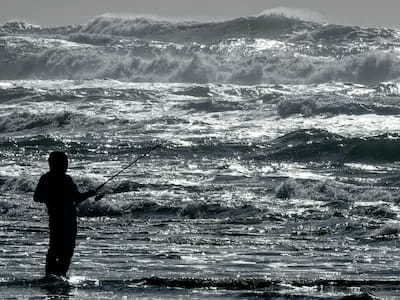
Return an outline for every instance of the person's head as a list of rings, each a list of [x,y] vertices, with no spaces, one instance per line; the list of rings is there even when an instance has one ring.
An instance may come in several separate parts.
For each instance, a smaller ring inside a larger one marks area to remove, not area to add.
[[[67,155],[63,152],[59,151],[55,151],[50,153],[48,160],[50,171],[50,172],[55,173],[61,174],[65,174],[68,168],[68,159]]]

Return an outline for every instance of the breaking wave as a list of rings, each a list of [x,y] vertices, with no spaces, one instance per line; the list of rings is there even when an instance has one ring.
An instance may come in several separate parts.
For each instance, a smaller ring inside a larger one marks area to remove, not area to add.
[[[154,18],[107,15],[100,16],[81,26],[71,27],[62,28],[42,29],[18,23],[3,24],[3,35],[0,40],[0,79],[101,79],[108,78],[128,81],[145,82],[234,83],[251,85],[264,83],[281,84],[318,83],[336,81],[371,84],[400,78],[398,66],[400,62],[398,50],[400,43],[399,33],[395,30],[378,28],[365,28],[317,23],[273,13],[268,15],[245,17],[220,22],[164,21]],[[40,37],[17,36],[20,30],[35,31]]]
[[[269,207],[256,202],[252,202],[232,205],[218,202],[196,199],[200,190],[196,192],[196,187],[174,185],[146,184],[130,181],[112,182],[101,190],[105,198],[91,199],[78,206],[78,215],[82,217],[131,217],[137,219],[159,218],[190,219],[216,219],[228,224],[252,224],[268,220],[284,220],[295,217],[300,220],[307,220],[310,216],[322,218],[335,214],[337,217],[342,215],[380,220],[396,220],[398,215],[394,207],[400,203],[400,196],[397,190],[383,187],[372,187],[341,183],[330,180],[323,181],[281,178],[277,183],[277,187],[268,193],[270,199],[275,202],[280,201],[286,202],[292,199],[301,199],[317,201],[318,205],[298,213],[281,211],[271,211]],[[0,176],[0,192],[12,195],[22,193],[26,195],[32,195],[38,178],[29,176]],[[147,198],[144,193],[149,189],[158,191],[177,190],[193,193],[193,201],[184,201],[180,202],[165,200],[161,203]],[[0,202],[0,213],[5,214],[24,214],[26,198],[21,203],[12,198]],[[81,191],[93,189],[99,185],[98,181],[88,178],[74,178]],[[339,226],[330,230],[331,234],[345,229],[347,233],[358,230],[360,225],[354,224],[350,226]],[[378,236],[391,234],[384,231],[370,234]],[[202,194],[208,194],[203,189]]]
[[[202,48],[191,46],[182,50],[174,48],[163,50],[148,47],[146,54],[137,52],[140,50],[119,51],[114,49],[102,49],[90,48],[84,51],[65,48],[50,49],[38,54],[13,61],[0,61],[0,65],[3,71],[0,79],[101,79],[108,78],[129,81],[209,83],[236,83],[240,84],[283,83],[299,84],[304,83],[320,83],[334,81],[346,81],[362,83],[374,83],[390,80],[394,80],[400,77],[400,72],[397,67],[400,62],[397,53],[385,52],[374,52],[348,57],[338,62],[331,59],[306,56],[296,56],[284,53],[276,54],[271,58],[272,53],[258,54],[252,57],[245,57],[237,56],[229,57],[221,56],[216,53],[208,53]]]
[[[275,189],[275,196],[280,199],[290,199],[294,198],[301,199],[310,199],[322,202],[324,206],[337,210],[343,209],[348,211],[349,214],[355,216],[368,216],[379,219],[386,218],[397,218],[397,213],[393,211],[390,205],[397,204],[400,202],[400,196],[397,191],[383,188],[368,187],[339,183],[331,180],[323,181],[303,180],[289,179],[280,183]],[[372,203],[368,206],[358,206],[354,203]]]
[[[150,201],[145,201],[129,200],[129,196],[126,200],[112,201],[108,200],[95,202],[89,201],[82,203],[78,208],[80,216],[92,217],[107,216],[112,216],[116,217],[124,215],[139,218],[173,218],[196,219],[221,219],[229,220],[231,217],[237,224],[242,220],[245,224],[248,218],[254,217],[258,218],[263,216],[263,211],[250,205],[235,207],[227,207],[217,203],[199,203],[175,205],[162,205],[158,203]]]
[[[2,34],[9,33],[22,33],[35,31],[39,31],[43,28],[39,25],[31,24],[25,21],[13,20],[14,21],[9,21],[4,24],[0,27],[0,33],[4,33]]]
[[[266,50],[253,56],[233,55],[222,55],[210,47],[186,46],[180,49],[174,46],[165,49],[161,49],[148,45],[143,48],[129,49],[122,51],[112,48],[90,48],[86,49],[54,48],[13,60],[0,60],[2,71],[0,79],[100,79],[108,78],[127,81],[146,82],[173,82],[206,83],[269,84],[281,83],[286,84],[321,83],[333,81],[339,81],[372,84],[390,80],[395,80],[400,77],[400,72],[397,67],[400,62],[398,54],[394,52],[376,51],[350,56],[338,61],[334,59],[323,57],[315,57],[304,55],[295,55],[289,52],[271,53],[276,50]]]

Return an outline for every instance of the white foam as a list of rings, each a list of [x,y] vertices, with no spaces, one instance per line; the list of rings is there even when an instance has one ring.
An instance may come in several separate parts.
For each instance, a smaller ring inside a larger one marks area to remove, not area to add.
[[[308,21],[321,23],[325,23],[327,21],[326,17],[322,14],[316,11],[310,9],[302,8],[298,8],[286,7],[280,6],[282,7],[277,7],[270,9],[265,10],[258,15],[260,16],[281,15],[290,18],[301,19],[299,20]]]

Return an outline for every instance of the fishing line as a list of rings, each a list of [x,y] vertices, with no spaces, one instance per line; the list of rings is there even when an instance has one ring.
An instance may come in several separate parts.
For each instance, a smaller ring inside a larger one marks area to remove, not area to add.
[[[126,166],[106,180],[105,182],[98,186],[95,190],[97,192],[102,189],[105,185],[117,177],[126,170],[134,165],[140,160],[144,158],[153,151],[158,148],[162,146],[162,143],[161,143],[152,147],[146,151],[146,152],[139,156],[133,161]],[[96,197],[96,200],[99,200],[103,197]]]

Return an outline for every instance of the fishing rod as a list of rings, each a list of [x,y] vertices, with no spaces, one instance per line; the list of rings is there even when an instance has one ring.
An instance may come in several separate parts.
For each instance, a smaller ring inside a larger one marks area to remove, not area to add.
[[[132,162],[126,166],[109,178],[103,183],[96,188],[95,191],[97,192],[101,189],[108,183],[118,176],[123,172],[135,164],[140,160],[147,156],[149,154],[156,149],[162,146],[162,144],[158,144],[152,147],[147,151],[143,154],[139,156]]]

